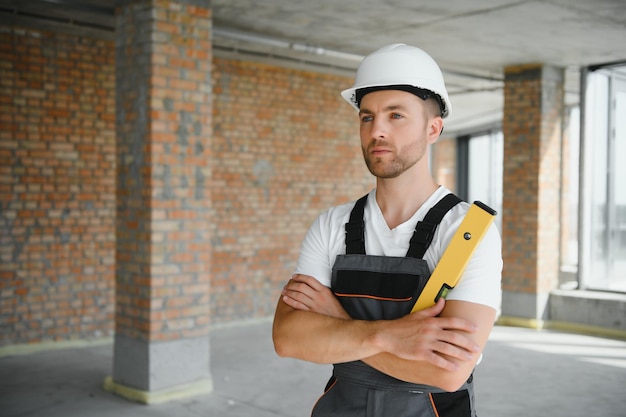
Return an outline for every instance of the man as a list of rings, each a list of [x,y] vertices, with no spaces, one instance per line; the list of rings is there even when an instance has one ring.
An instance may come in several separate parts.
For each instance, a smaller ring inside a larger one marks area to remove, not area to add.
[[[329,209],[313,223],[303,243],[295,274],[285,287],[275,313],[273,339],[277,354],[313,362],[334,364],[333,375],[311,414],[316,417],[327,416],[475,416],[472,379],[472,372],[481,355],[500,307],[502,262],[500,237],[495,226],[491,227],[475,251],[458,285],[434,306],[412,314],[408,313],[470,206],[436,183],[430,172],[428,157],[429,146],[436,141],[443,129],[443,118],[450,113],[450,102],[439,66],[421,49],[401,44],[380,48],[365,58],[358,68],[354,86],[341,94],[359,113],[361,145],[366,165],[376,179],[376,188],[358,201]]]

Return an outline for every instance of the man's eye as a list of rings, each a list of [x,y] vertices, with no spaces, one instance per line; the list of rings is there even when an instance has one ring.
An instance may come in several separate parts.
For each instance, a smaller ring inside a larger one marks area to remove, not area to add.
[[[390,117],[394,119],[399,119],[403,117],[403,116],[397,113],[392,113]]]
[[[364,123],[370,122],[374,119],[373,118],[372,116],[364,116],[361,118],[361,122]]]

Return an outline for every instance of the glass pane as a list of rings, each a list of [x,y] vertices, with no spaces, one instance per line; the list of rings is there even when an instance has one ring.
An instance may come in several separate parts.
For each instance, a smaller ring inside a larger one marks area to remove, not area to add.
[[[502,132],[494,133],[471,137],[469,141],[468,182],[468,201],[471,202],[478,200],[488,205],[501,214],[502,204],[503,156],[503,136]],[[501,216],[496,216],[495,222],[499,229],[501,225]]]
[[[611,153],[613,157],[612,193],[614,197],[614,202],[612,214],[610,247],[612,255],[609,287],[612,289],[626,291],[626,187],[623,182],[626,177],[626,143],[626,81],[615,81],[615,104],[613,118],[614,135],[613,149]]]
[[[608,243],[607,188],[608,145],[609,79],[604,74],[596,73],[589,77],[591,86],[588,109],[588,121],[590,129],[586,130],[587,134],[586,141],[594,145],[589,148],[591,155],[587,154],[591,166],[590,215],[590,231],[589,260],[590,266],[588,276],[584,277],[586,285],[590,288],[606,288],[607,283]]]
[[[563,253],[564,257],[562,263],[571,267],[578,264],[578,208],[579,202],[578,198],[579,194],[579,165],[580,125],[580,107],[570,108],[568,133],[569,137],[569,155],[566,157],[569,162],[567,169],[564,176],[567,180],[565,184],[567,199],[563,204],[567,204],[566,208],[565,224],[561,225],[565,230],[565,247]]]
[[[489,205],[489,196],[490,198],[489,187],[490,181],[489,181],[491,161],[487,160],[490,153],[490,139],[489,135],[473,136],[469,142],[469,157],[468,188],[468,199],[470,203],[475,200],[479,200]]]

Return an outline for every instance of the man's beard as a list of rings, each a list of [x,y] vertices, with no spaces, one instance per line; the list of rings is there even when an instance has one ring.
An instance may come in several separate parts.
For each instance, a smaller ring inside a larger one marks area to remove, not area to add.
[[[374,141],[367,147],[369,148],[362,147],[362,151],[365,163],[371,174],[378,178],[385,179],[395,178],[416,164],[421,159],[421,155],[418,154],[418,158],[411,158],[415,151],[414,149],[417,145],[417,144],[405,147],[399,152],[398,152],[387,145],[386,147],[395,155],[391,160],[384,162],[382,158],[372,155],[369,151],[370,148],[382,144],[386,145],[384,141]]]

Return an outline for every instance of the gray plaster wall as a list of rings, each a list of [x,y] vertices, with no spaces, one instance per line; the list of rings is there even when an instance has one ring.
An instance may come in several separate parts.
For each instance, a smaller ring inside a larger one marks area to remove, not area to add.
[[[132,339],[124,335],[115,335],[113,380],[117,383],[140,390],[149,391],[156,391],[203,380],[210,380],[210,354],[209,337],[193,338],[171,341],[148,341]]]
[[[517,292],[503,291],[502,298],[502,316],[522,318],[526,319],[545,320],[547,319],[549,294],[544,294]]]
[[[549,320],[554,321],[565,322],[590,326],[606,328],[613,330],[626,331],[626,294],[595,291],[567,290],[557,290],[550,293],[549,312]]]

